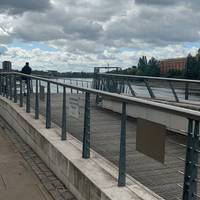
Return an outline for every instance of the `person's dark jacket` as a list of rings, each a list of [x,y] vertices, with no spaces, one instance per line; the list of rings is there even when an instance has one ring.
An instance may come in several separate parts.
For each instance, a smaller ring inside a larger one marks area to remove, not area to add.
[[[27,65],[26,65],[22,68],[21,73],[23,73],[29,75],[30,75],[32,71],[31,67],[30,67]],[[22,78],[23,80],[27,80],[30,78],[23,76]]]

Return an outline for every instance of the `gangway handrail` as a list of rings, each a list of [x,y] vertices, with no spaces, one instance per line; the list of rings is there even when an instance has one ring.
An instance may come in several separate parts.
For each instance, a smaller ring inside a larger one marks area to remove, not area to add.
[[[193,83],[200,84],[200,80],[184,79],[171,78],[161,77],[146,76],[132,75],[120,74],[104,73],[98,73],[99,76],[103,76],[114,77],[122,78],[137,79],[145,79],[159,81],[159,80],[162,81],[169,81],[176,82],[189,83]]]
[[[189,85],[194,84],[200,84],[200,80],[183,79],[159,77],[145,76],[134,75],[130,75],[115,73],[117,74],[111,73],[104,73],[96,72],[94,78],[94,86],[96,89],[105,90],[110,92],[121,93],[126,93],[130,95],[139,97],[139,94],[136,93],[132,87],[131,81],[137,81],[144,82],[145,85],[151,99],[156,99],[157,97],[154,92],[150,83],[150,82],[157,81],[163,82],[168,84],[174,98],[175,102],[180,102],[179,96],[178,95],[174,86],[174,83],[181,83],[184,88],[185,96],[185,100],[188,100],[190,95],[189,91],[190,89]],[[159,87],[158,83],[156,87]],[[159,97],[162,99],[164,98]],[[127,87],[124,86],[126,85]]]

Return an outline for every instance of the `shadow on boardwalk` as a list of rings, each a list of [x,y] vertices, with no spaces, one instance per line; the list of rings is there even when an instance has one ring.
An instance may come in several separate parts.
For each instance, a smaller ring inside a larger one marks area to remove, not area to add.
[[[164,198],[167,199],[173,200],[181,197],[182,193],[182,189],[177,184],[183,184],[183,175],[178,173],[179,170],[184,171],[184,162],[179,159],[180,157],[185,158],[185,149],[175,143],[184,143],[184,139],[180,136],[170,133],[168,133],[166,143],[165,164],[162,164],[136,151],[136,120],[129,118],[127,120],[127,173],[150,189]],[[103,156],[118,166],[120,132],[120,115],[116,113],[106,110],[96,106],[93,99],[91,109],[91,147]],[[83,129],[84,103],[84,96],[80,93],[80,116],[78,120],[69,116],[67,107],[67,130],[78,139],[82,141]],[[61,126],[62,106],[62,95],[53,94],[51,95],[52,117],[52,121]],[[40,101],[40,112],[43,116],[45,112],[45,102]],[[70,95],[78,95],[76,94],[67,94],[67,106]],[[34,106],[34,99],[32,96],[32,106]]]

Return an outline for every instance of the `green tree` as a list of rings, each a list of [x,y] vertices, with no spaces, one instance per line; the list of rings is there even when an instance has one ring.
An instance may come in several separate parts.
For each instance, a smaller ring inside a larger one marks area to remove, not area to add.
[[[199,79],[200,77],[200,58],[199,60],[197,56],[193,57],[190,53],[187,58],[186,67],[184,75],[185,78],[190,79]]]
[[[180,70],[174,69],[170,69],[165,75],[165,77],[170,78],[183,78],[184,74],[184,72]]]
[[[157,60],[153,57],[149,60],[148,65],[148,71],[147,76],[160,76],[160,74],[159,61]]]
[[[138,75],[145,75],[147,70],[148,64],[148,62],[146,56],[141,56],[143,57],[139,58],[138,65]]]
[[[139,75],[148,76],[160,76],[159,62],[153,57],[148,61],[146,57],[147,56],[142,56],[144,57],[139,58],[138,66],[138,70],[137,74]]]

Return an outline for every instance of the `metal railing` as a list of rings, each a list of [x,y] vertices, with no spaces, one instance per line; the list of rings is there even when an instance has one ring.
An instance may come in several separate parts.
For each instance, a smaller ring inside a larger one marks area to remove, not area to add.
[[[150,81],[153,82],[159,82],[157,86],[161,87],[163,83],[166,84],[162,87],[167,87],[167,84],[168,85],[172,95],[173,95],[174,101],[179,102],[180,98],[175,88],[176,84],[181,84],[182,91],[183,89],[184,91],[184,98],[185,100],[189,100],[190,94],[190,90],[192,90],[192,84],[196,84],[200,85],[200,81],[199,80],[179,79],[171,78],[151,77],[147,76],[125,75],[120,74],[102,73],[96,73],[94,82],[95,84],[95,89],[97,89],[111,92],[129,94],[134,97],[136,97],[137,93],[134,87],[136,84],[136,82],[140,83],[144,83],[144,87],[147,91],[150,97],[150,98],[154,99],[158,98],[155,93],[152,86],[151,87]]]
[[[26,112],[30,114],[31,110],[30,95],[31,91],[30,86],[30,82],[34,80],[36,82],[35,95],[35,107],[34,105],[35,119],[39,119],[40,104],[39,103],[39,81],[45,82],[47,83],[46,106],[46,127],[47,129],[51,128],[51,85],[57,85],[63,88],[62,113],[61,140],[67,140],[66,123],[67,119],[66,110],[66,88],[77,90],[83,92],[85,96],[84,127],[83,128],[83,142],[82,156],[85,160],[90,158],[90,130],[91,120],[90,109],[91,103],[90,101],[91,95],[97,95],[103,98],[108,98],[120,102],[122,107],[121,118],[120,144],[119,163],[119,167],[118,186],[126,186],[126,123],[127,119],[126,112],[126,105],[128,104],[139,105],[155,109],[160,111],[161,110],[167,113],[172,113],[184,117],[188,119],[188,127],[187,138],[185,166],[184,177],[182,200],[190,200],[194,199],[198,196],[197,192],[198,172],[199,165],[198,164],[198,156],[200,152],[199,128],[200,112],[164,104],[121,95],[98,90],[75,86],[70,84],[62,83],[48,79],[35,76],[21,74],[21,73],[11,73],[0,73],[0,95],[11,100],[15,103],[19,102],[19,106],[23,107],[23,100],[24,96],[22,88],[24,77],[27,86],[26,99]],[[191,81],[185,80],[187,82]],[[19,88],[16,86],[19,85]]]
[[[93,81],[91,77],[91,80],[86,80],[90,78],[69,78],[63,77],[51,76],[47,76],[35,75],[35,76],[43,78],[52,80],[63,83],[79,86],[88,88],[92,88],[93,84]],[[58,84],[56,87],[56,93],[58,94],[60,93],[59,86]],[[73,93],[73,89],[71,92]]]
[[[77,86],[89,88],[92,88],[92,79],[91,81],[87,80],[80,79],[66,78],[61,78],[63,77],[54,79],[55,81],[64,83]],[[57,94],[59,94],[60,93],[59,86],[60,85],[57,85],[56,90]],[[73,90],[71,90],[71,93],[73,93]],[[50,77],[51,79],[53,78],[51,77]]]

